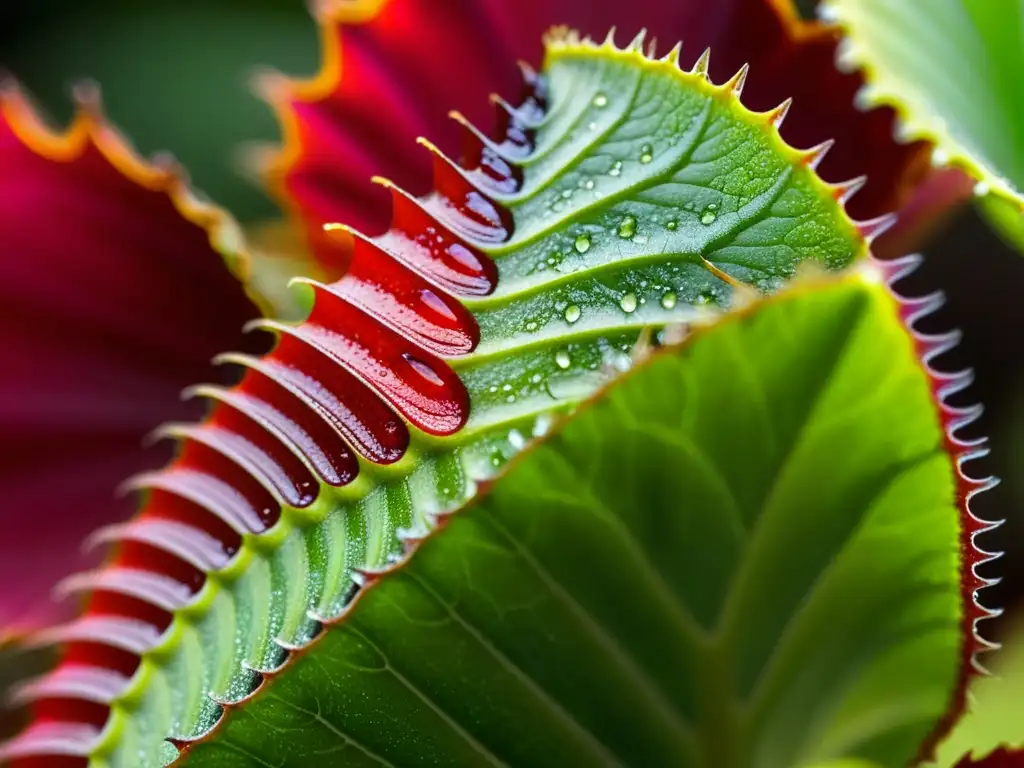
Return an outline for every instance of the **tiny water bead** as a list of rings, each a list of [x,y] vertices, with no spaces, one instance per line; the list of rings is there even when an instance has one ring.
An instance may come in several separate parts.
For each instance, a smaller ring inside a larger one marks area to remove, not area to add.
[[[703,225],[710,225],[715,221],[717,217],[716,211],[718,206],[714,203],[710,203],[703,213],[700,220]]]
[[[671,231],[675,231],[678,227],[678,222],[674,220],[670,220],[670,221],[666,223],[666,228]]]
[[[574,304],[567,307],[564,313],[564,316],[567,322],[571,324],[579,320],[581,315],[581,308],[577,305]]]
[[[677,300],[677,294],[672,291],[668,291],[661,297],[661,304],[664,309],[672,309],[676,306]]]
[[[618,233],[619,237],[625,239],[629,239],[633,237],[636,231],[636,219],[632,216],[626,216],[620,223]]]
[[[620,300],[620,306],[623,311],[630,314],[636,310],[638,303],[636,295],[631,292],[623,295]]]
[[[608,103],[608,97],[603,93],[597,93],[594,97],[592,102],[594,106],[601,108],[605,107]]]
[[[582,254],[587,252],[590,248],[591,244],[590,237],[586,234],[580,234],[575,240],[574,246],[576,251]]]
[[[568,369],[571,363],[570,357],[567,351],[561,350],[556,353],[555,358],[556,365],[562,370]]]
[[[518,430],[514,429],[508,433],[508,442],[515,450],[520,451],[526,446],[526,439]]]
[[[609,175],[616,177],[620,175],[622,171],[622,161],[616,161],[613,165],[609,172]]]
[[[641,148],[640,162],[645,164],[650,163],[653,159],[653,150],[650,144],[644,144]]]

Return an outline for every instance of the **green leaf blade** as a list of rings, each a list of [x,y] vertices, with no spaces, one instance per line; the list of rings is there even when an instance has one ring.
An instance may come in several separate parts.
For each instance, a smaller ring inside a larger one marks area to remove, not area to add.
[[[782,768],[853,757],[895,767],[910,761],[947,710],[962,654],[956,479],[925,372],[889,294],[856,274],[834,282],[803,286],[701,330],[683,346],[653,356],[516,459],[489,490],[443,522],[407,562],[376,578],[330,630],[214,737],[191,748],[188,765],[212,766],[238,745],[254,746],[270,764],[294,765],[342,742],[319,727],[282,748],[266,734],[296,720],[285,709],[324,713],[332,728],[388,764],[432,764],[764,766]],[[746,361],[741,386],[762,396],[734,399],[721,368],[728,355]],[[721,492],[746,475],[743,498]],[[768,450],[744,453],[747,438]]]

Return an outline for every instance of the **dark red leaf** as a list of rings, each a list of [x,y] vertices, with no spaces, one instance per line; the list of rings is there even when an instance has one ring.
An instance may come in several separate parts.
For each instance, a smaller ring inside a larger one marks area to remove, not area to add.
[[[76,116],[66,132],[51,131],[12,84],[0,91],[0,482],[3,491],[2,534],[6,543],[0,565],[0,634],[27,630],[65,616],[73,606],[58,606],[48,597],[55,582],[89,563],[81,548],[83,540],[97,526],[127,518],[135,503],[114,498],[115,487],[131,474],[166,459],[166,453],[140,450],[141,439],[161,422],[197,413],[179,398],[182,387],[210,377],[209,359],[220,350],[242,346],[241,324],[259,314],[224,261],[231,258],[237,271],[246,268],[232,241],[234,224],[218,209],[195,198],[173,162],[145,162],[103,121],[95,94],[82,91]]]

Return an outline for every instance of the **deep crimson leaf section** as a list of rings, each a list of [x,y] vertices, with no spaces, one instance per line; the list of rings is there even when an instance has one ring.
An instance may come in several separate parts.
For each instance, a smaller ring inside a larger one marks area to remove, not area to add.
[[[66,616],[74,603],[55,604],[48,596],[55,582],[95,560],[81,552],[81,541],[99,525],[125,519],[134,507],[129,499],[115,500],[114,489],[127,476],[166,460],[166,451],[141,451],[142,437],[166,420],[195,417],[197,408],[179,400],[182,387],[211,376],[210,358],[220,350],[247,344],[240,327],[258,313],[211,240],[223,222],[220,211],[192,200],[185,180],[172,163],[143,162],[103,120],[94,94],[80,93],[78,115],[64,133],[48,129],[13,84],[0,89],[0,475],[4,495],[2,526],[9,545],[0,564],[0,634],[23,631]]]

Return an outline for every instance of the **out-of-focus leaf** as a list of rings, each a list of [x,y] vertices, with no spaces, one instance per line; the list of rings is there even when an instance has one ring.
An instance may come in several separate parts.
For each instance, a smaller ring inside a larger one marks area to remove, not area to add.
[[[302,0],[99,0],[86,3],[60,0],[33,0],[24,10],[5,26],[0,10],[0,68],[16,75],[61,122],[67,117],[67,84],[85,76],[101,83],[110,114],[143,152],[172,151],[190,171],[195,184],[245,223],[274,215],[274,205],[240,172],[237,151],[240,141],[274,141],[279,135],[272,114],[251,92],[249,81],[258,68],[274,66],[297,72],[311,72],[316,66],[316,31]]]
[[[1024,69],[1024,51],[1019,33],[1024,23],[1024,6],[1015,0],[824,0],[820,7],[821,17],[841,24],[846,35],[838,53],[840,64],[864,69],[868,83],[857,96],[863,106],[889,105],[899,113],[899,131],[905,139],[934,142],[933,163],[940,166],[953,165],[966,169],[978,182],[974,192],[983,198],[992,195],[998,199],[984,209],[994,210],[1001,229],[1019,232],[1009,238],[1019,242],[1024,224],[1021,214],[1024,185],[1024,92],[1019,79]]]
[[[103,118],[93,94],[82,92],[75,120],[64,132],[48,128],[15,85],[0,85],[0,365],[0,485],[3,489],[4,556],[0,561],[0,638],[65,617],[74,606],[49,600],[55,582],[96,560],[82,553],[82,541],[98,526],[123,520],[133,509],[130,500],[113,498],[123,479],[161,459],[141,450],[143,436],[169,418],[186,418],[197,409],[180,402],[180,389],[213,372],[209,359],[226,345],[246,344],[240,326],[260,314],[244,291],[247,259],[237,226],[223,210],[196,198],[177,165],[144,160]]]

